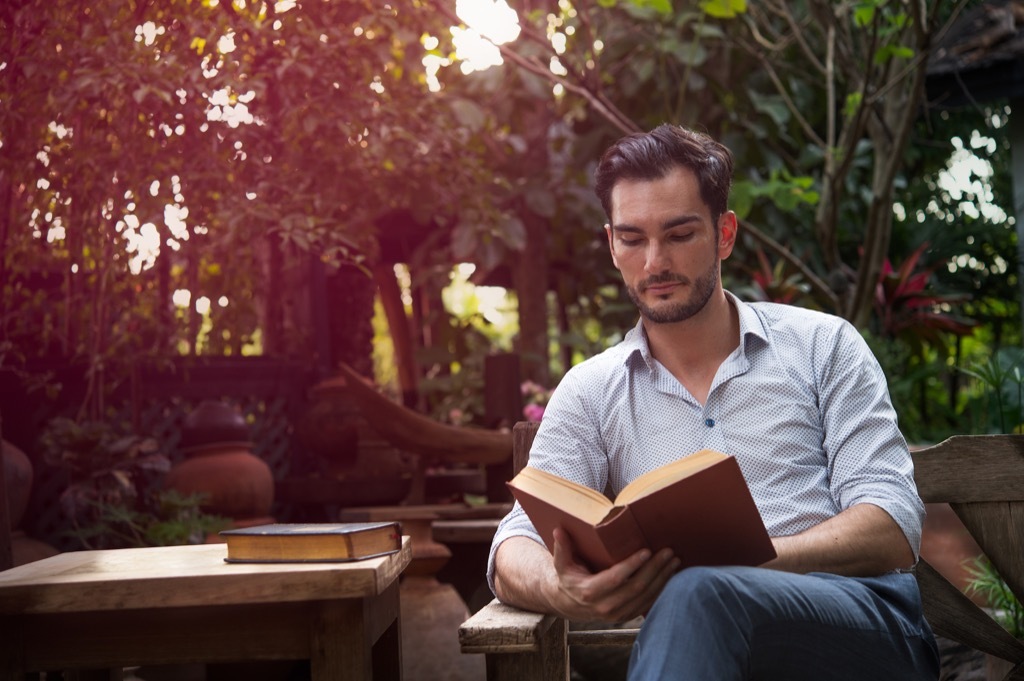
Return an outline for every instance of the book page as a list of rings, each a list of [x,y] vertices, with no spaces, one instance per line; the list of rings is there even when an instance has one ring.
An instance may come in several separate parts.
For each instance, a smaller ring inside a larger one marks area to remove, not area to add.
[[[642,475],[631,482],[622,489],[615,500],[615,505],[625,505],[636,499],[643,497],[674,482],[707,468],[722,460],[727,459],[728,455],[712,450],[704,449]]]
[[[527,466],[516,476],[510,484],[534,496],[547,500],[572,515],[593,524],[597,524],[604,518],[612,504],[603,494],[583,485],[578,484],[542,470]]]

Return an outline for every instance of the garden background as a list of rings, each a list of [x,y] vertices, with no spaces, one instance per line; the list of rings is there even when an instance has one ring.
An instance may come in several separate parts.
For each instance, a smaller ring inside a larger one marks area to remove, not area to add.
[[[860,328],[884,366],[904,433],[912,443],[936,442],[953,433],[1016,432],[1022,420],[1021,283],[1013,189],[1016,81],[989,78],[1015,62],[1019,3],[958,1],[524,0],[507,5],[486,0],[321,1],[155,0],[81,2],[16,0],[0,7],[0,401],[5,435],[46,470],[54,437],[154,436],[167,457],[175,459],[183,415],[202,398],[228,399],[246,414],[258,452],[280,476],[303,464],[293,429],[315,383],[333,376],[340,361],[371,378],[395,401],[454,425],[493,427],[484,398],[484,366],[496,352],[518,355],[522,405],[534,418],[567,367],[619,341],[636,319],[607,253],[601,210],[591,191],[592,168],[602,149],[623,134],[669,121],[707,130],[734,150],[733,208],[741,220],[741,242],[724,268],[724,285],[744,299],[787,302],[841,315]],[[64,460],[62,475],[42,476],[54,492],[77,473]],[[33,530],[61,545],[54,515]],[[92,424],[100,434],[74,430]]]

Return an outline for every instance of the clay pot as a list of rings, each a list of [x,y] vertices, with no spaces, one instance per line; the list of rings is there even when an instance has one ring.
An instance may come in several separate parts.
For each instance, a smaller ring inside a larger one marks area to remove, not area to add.
[[[263,518],[269,515],[273,499],[274,482],[271,470],[267,464],[252,453],[250,448],[229,443],[224,445],[209,445],[190,454],[187,459],[172,468],[165,479],[165,485],[185,495],[202,494],[208,497],[201,507],[206,512],[235,519]]]
[[[30,460],[24,452],[6,440],[0,440],[0,452],[4,468],[6,492],[10,516],[12,560],[15,567],[55,555],[60,551],[48,544],[30,537],[18,528],[27,508],[32,489],[34,477],[33,467]]]
[[[186,417],[183,428],[182,445],[185,460],[171,468],[165,479],[165,486],[184,495],[201,494],[207,497],[201,508],[206,512],[234,519],[235,525],[274,521],[269,515],[274,497],[274,482],[272,473],[267,463],[253,454],[247,423],[234,408],[220,402],[204,401]]]
[[[221,445],[232,444],[251,446],[249,428],[244,418],[237,410],[226,404],[218,401],[208,400],[202,402],[185,417],[182,430],[181,449],[186,452],[213,444]]]
[[[33,484],[33,468],[31,462],[25,453],[6,440],[1,440],[0,445],[4,469],[11,528],[17,528],[27,508]]]

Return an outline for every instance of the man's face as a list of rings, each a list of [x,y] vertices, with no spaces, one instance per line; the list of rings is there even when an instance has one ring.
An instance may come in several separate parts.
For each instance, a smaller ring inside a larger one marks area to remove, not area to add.
[[[736,218],[730,210],[719,217],[717,231],[708,206],[701,199],[697,177],[688,169],[677,167],[661,178],[654,180],[622,180],[616,183],[611,193],[612,223],[606,227],[613,262],[622,275],[629,295],[647,321],[660,324],[686,321],[701,311],[720,286],[720,261],[731,254],[736,234]]]

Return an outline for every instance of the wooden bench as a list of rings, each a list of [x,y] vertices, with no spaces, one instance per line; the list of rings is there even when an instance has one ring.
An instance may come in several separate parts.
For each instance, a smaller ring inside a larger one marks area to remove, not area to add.
[[[941,443],[912,453],[919,492],[925,502],[949,503],[1016,596],[1024,599],[1024,435],[954,436]],[[569,677],[569,645],[631,645],[637,630],[570,631],[566,620],[555,616],[522,611],[494,600],[460,626],[459,637],[463,654],[485,654],[488,681],[566,681]],[[925,615],[936,634],[1008,661],[1015,665],[1004,681],[1024,681],[1024,642],[1017,640],[923,559],[915,570],[923,598]],[[513,463],[515,472],[525,466],[538,424],[519,423],[513,430]]]

